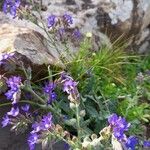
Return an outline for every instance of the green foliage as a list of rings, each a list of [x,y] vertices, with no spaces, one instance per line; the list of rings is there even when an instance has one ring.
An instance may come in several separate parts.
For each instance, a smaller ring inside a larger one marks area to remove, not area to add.
[[[75,56],[72,61],[68,62],[66,65],[66,70],[72,75],[75,80],[79,82],[78,85],[79,90],[82,97],[82,108],[86,110],[86,114],[85,118],[90,121],[87,127],[95,133],[97,133],[106,125],[106,121],[109,115],[113,112],[115,112],[117,104],[117,100],[113,100],[116,98],[116,93],[118,92],[118,88],[114,82],[118,83],[123,84],[124,81],[121,74],[121,67],[122,65],[127,63],[127,59],[126,55],[123,50],[124,45],[119,47],[113,46],[112,48],[105,46],[103,46],[100,50],[96,51],[92,51],[91,42],[89,38],[86,38],[81,44],[81,46],[78,52]]]
[[[83,41],[79,50],[71,62],[67,62],[66,69],[71,75],[75,80],[79,82],[78,86],[82,97],[82,105],[86,112],[86,118],[90,119],[89,128],[96,133],[105,126],[106,119],[111,113],[116,112],[121,115],[127,118],[131,122],[133,122],[133,126],[140,128],[140,124],[145,122],[149,122],[150,118],[150,105],[147,103],[150,99],[150,85],[148,79],[148,75],[144,77],[144,83],[141,84],[135,79],[138,78],[138,73],[143,72],[145,73],[150,67],[150,58],[148,57],[131,54],[129,55],[124,51],[125,47],[123,44],[117,45],[113,45],[112,47],[104,46],[98,51],[92,51],[90,40],[88,38]]]

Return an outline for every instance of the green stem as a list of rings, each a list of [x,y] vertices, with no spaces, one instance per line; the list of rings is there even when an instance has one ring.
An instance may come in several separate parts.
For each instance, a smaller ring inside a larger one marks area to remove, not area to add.
[[[80,105],[76,104],[76,114],[77,124],[77,128],[78,138],[81,139],[80,134],[81,136],[81,131],[80,128],[81,130],[80,125],[80,119],[79,110],[79,106]]]
[[[25,90],[29,90],[27,91],[29,92],[37,98],[41,103],[45,104],[45,100],[41,98],[38,94],[35,93],[31,87],[30,87]]]
[[[39,104],[28,100],[22,100],[18,102],[21,103],[28,103],[35,106],[41,107],[43,110],[44,106],[44,105]]]
[[[54,75],[48,76],[46,77],[36,81],[35,82],[43,81],[43,80],[51,78],[57,75],[63,74],[61,73],[64,71],[61,71],[61,72],[53,74]]]
[[[9,106],[7,105],[12,105],[12,103],[10,102],[8,103],[6,103],[0,104],[0,107]]]

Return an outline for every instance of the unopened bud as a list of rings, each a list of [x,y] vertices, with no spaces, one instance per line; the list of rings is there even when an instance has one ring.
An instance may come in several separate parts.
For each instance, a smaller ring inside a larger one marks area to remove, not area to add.
[[[76,136],[73,136],[72,140],[75,144],[76,143],[78,139],[77,138]]]
[[[74,103],[71,102],[70,104],[70,108],[72,109],[76,109],[74,108],[76,107]]]
[[[59,125],[57,124],[55,128],[55,131],[59,133],[62,133],[63,132],[63,128]]]
[[[92,134],[91,137],[92,140],[97,139],[97,135],[96,134]]]
[[[85,110],[81,110],[80,112],[80,116],[83,117],[87,114],[86,113]]]

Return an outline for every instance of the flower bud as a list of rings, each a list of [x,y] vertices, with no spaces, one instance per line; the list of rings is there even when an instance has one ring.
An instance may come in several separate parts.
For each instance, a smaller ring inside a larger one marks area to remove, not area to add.
[[[85,110],[81,110],[80,112],[80,116],[83,117],[87,114],[86,113]]]
[[[73,136],[72,140],[75,144],[76,143],[78,139],[77,138],[76,136]]]
[[[59,133],[62,133],[63,132],[63,128],[59,125],[57,124],[55,128],[55,131]]]
[[[89,137],[85,137],[83,141],[82,146],[84,148],[88,148],[90,146],[91,140]]]
[[[97,139],[97,135],[96,134],[92,134],[91,137],[92,140]]]
[[[70,102],[72,103],[69,104],[71,109],[75,109],[75,107],[76,107],[74,103]]]

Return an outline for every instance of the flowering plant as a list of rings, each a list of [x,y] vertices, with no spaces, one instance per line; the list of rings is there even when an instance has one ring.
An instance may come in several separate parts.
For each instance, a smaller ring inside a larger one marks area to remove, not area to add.
[[[0,76],[0,83],[7,88],[1,93],[11,102],[8,104],[12,106],[11,110],[3,117],[2,124],[2,128],[10,125],[13,127],[10,129],[18,133],[23,132],[27,129],[30,129],[30,133],[27,142],[28,140],[29,149],[31,150],[35,149],[35,145],[41,143],[43,148],[52,149],[52,145],[59,140],[65,142],[66,149],[81,150],[96,150],[110,148],[122,150],[124,149],[135,150],[138,146],[142,145],[140,140],[135,136],[129,136],[128,132],[131,124],[127,122],[125,118],[121,116],[119,116],[115,113],[107,115],[108,120],[104,127],[99,126],[98,133],[94,133],[91,126],[89,125],[92,121],[92,117],[88,117],[87,112],[84,106],[84,95],[81,94],[78,87],[80,83],[78,80],[74,80],[70,74],[62,69],[56,74],[51,73],[50,67],[48,65],[48,73],[50,74],[37,85],[32,81],[32,76],[31,69],[24,66],[23,62],[18,63],[14,53],[4,53],[0,55],[0,67],[4,68],[7,62],[15,63],[23,73],[23,74],[8,76],[4,74]],[[78,28],[72,29],[73,19],[70,15],[66,13],[61,16],[57,16],[53,14],[47,17],[46,24],[40,15],[40,19],[31,12],[36,8],[29,9],[30,4],[22,5],[21,0],[5,0],[3,7],[4,13],[9,13],[14,18],[21,18],[23,17],[35,23],[44,30],[48,37],[48,43],[56,49],[60,55],[60,58],[64,64],[69,60],[66,55],[70,55],[71,59],[75,56],[69,51],[67,44],[69,40],[77,42],[78,45],[83,44],[80,42],[84,36],[80,33]],[[98,112],[94,113],[95,109],[91,106],[89,111],[92,115],[100,118]],[[60,51],[59,43],[62,43],[67,53],[65,54]],[[144,146],[149,147],[149,141],[143,141]],[[87,71],[87,75],[92,75]],[[85,40],[89,40],[89,38]]]

